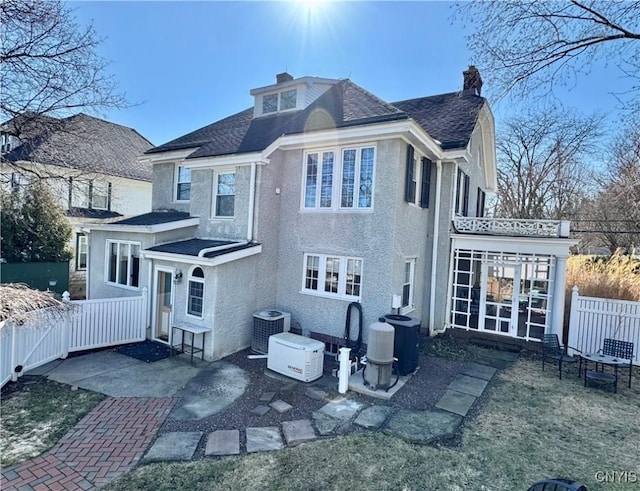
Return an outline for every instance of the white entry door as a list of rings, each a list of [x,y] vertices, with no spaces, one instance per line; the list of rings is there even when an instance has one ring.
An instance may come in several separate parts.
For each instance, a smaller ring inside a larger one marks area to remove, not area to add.
[[[170,332],[172,316],[173,296],[173,271],[168,269],[156,268],[155,274],[154,317],[154,339],[161,342],[170,343]]]
[[[515,264],[483,263],[482,270],[481,297],[486,301],[481,302],[480,323],[480,329],[498,334],[515,336],[518,328],[521,266]]]

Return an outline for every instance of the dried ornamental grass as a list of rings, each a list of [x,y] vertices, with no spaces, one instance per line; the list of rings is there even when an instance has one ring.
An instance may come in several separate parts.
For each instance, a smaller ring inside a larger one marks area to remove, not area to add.
[[[52,292],[47,292],[31,289],[27,285],[10,283],[0,285],[0,321],[4,326],[4,321],[9,319],[18,324],[23,324],[37,311],[43,309],[47,309],[51,312],[59,314],[63,314],[69,310],[71,306],[56,298]]]
[[[569,296],[573,285],[578,286],[580,295],[595,297],[635,301],[640,301],[640,260],[635,259],[628,255],[617,253],[609,258],[583,255],[570,257],[567,263],[567,292]]]

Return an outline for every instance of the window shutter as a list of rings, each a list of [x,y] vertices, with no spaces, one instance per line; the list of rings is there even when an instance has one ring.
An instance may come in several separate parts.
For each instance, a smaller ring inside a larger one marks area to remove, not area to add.
[[[68,209],[70,210],[72,209],[72,205],[73,185],[73,178],[71,177],[69,177],[69,181],[68,200]]]
[[[477,202],[476,217],[484,217],[485,206],[486,196],[484,192],[481,188],[478,187]]]
[[[414,180],[414,148],[412,145],[408,145],[407,151],[406,172],[405,195],[405,201],[410,202],[415,202],[415,188],[413,178]]]
[[[462,212],[463,216],[468,216],[469,206],[469,180],[470,182],[469,176],[465,174],[464,177],[464,195],[463,208]]]
[[[88,207],[89,209],[93,209],[93,181],[90,181],[89,183],[88,196]]]
[[[462,169],[458,169],[456,182],[455,203],[455,212],[457,215],[460,211],[460,206],[461,198],[460,200],[461,191],[461,187],[463,184],[462,180],[463,174],[461,170]]]
[[[107,211],[111,211],[111,204],[112,188],[112,184],[110,181],[108,184],[107,207]]]
[[[431,175],[432,161],[423,156],[422,161],[422,168],[421,191],[420,206],[423,208],[428,208],[430,199],[430,189]]]

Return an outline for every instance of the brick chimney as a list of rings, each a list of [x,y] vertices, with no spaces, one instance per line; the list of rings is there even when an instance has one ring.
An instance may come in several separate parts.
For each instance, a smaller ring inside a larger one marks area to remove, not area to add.
[[[287,82],[294,80],[294,77],[288,73],[287,72],[283,72],[276,75],[276,83],[279,84]]]
[[[470,65],[468,69],[463,72],[463,93],[471,93],[480,96],[481,94],[481,88],[483,84],[480,74],[478,70],[474,65]]]

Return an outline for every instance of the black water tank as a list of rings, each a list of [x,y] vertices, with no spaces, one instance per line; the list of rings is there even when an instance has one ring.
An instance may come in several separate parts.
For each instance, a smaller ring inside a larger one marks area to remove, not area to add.
[[[394,357],[398,359],[397,366],[400,375],[406,375],[415,371],[418,367],[419,355],[419,341],[420,319],[414,318],[408,316],[393,314],[388,314],[384,316],[384,320],[395,328],[394,345]]]

